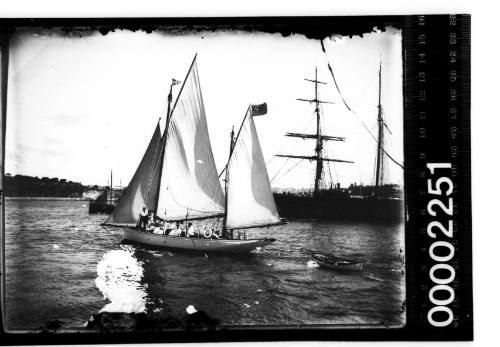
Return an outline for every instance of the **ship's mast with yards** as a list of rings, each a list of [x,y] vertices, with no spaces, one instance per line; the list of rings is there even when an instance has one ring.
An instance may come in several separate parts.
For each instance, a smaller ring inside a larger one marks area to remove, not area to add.
[[[315,105],[316,123],[316,134],[286,133],[285,136],[294,137],[298,137],[304,139],[316,139],[315,155],[313,156],[290,155],[286,154],[278,154],[275,156],[298,159],[306,159],[312,161],[316,161],[316,169],[314,191],[314,195],[318,194],[320,190],[323,171],[323,162],[330,162],[353,163],[352,161],[342,160],[323,157],[323,141],[345,141],[344,137],[331,136],[322,134],[321,129],[321,119],[320,104],[324,103],[327,104],[334,104],[333,102],[318,100],[318,84],[328,84],[318,80],[317,72],[317,68],[316,66],[314,80],[309,79],[305,79],[306,81],[314,83],[315,90],[314,99],[306,99],[298,98],[297,100],[311,103]]]
[[[378,115],[377,119],[378,127],[377,152],[376,161],[375,184],[376,188],[384,184],[383,180],[384,174],[384,149],[384,127],[387,127],[386,123],[384,122],[381,103],[381,63],[380,61],[379,70],[379,82],[378,105]]]

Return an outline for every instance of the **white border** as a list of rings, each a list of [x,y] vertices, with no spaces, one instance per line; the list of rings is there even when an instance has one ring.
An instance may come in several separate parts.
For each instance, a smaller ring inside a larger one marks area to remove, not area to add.
[[[422,0],[409,2],[397,1],[366,1],[352,0],[346,1],[322,0],[282,1],[256,0],[241,2],[226,0],[196,1],[192,0],[163,1],[147,0],[132,1],[128,0],[87,0],[78,2],[67,0],[13,0],[0,3],[0,17],[129,17],[192,16],[217,16],[328,15],[359,15],[455,13],[472,13],[472,152],[473,222],[474,324],[475,346],[489,345],[492,341],[498,341],[499,303],[498,258],[500,243],[500,230],[497,218],[500,193],[499,188],[499,144],[500,115],[498,111],[499,89],[499,44],[498,34],[499,12],[486,2],[460,0],[455,1]],[[334,342],[336,346],[371,345],[371,342],[361,343]],[[389,345],[406,346],[424,345],[423,343],[397,342]],[[314,342],[316,346],[330,346],[332,342]],[[432,342],[424,346],[440,346],[442,342]],[[298,346],[308,346],[310,343],[293,343]],[[223,344],[237,347],[240,343]],[[285,343],[271,343],[275,346],[289,344]],[[203,344],[210,347],[215,344]]]

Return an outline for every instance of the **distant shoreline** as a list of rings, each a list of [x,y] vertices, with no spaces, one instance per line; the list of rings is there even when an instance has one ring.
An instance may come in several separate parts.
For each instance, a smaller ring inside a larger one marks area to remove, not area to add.
[[[54,200],[73,201],[91,201],[91,199],[87,198],[81,198],[63,197],[5,197],[5,200]]]

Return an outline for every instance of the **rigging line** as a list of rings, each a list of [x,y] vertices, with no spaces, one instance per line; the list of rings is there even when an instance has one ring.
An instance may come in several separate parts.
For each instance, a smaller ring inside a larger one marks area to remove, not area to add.
[[[234,145],[235,147],[239,137],[245,121],[248,116],[252,117],[251,116],[250,112],[251,114],[250,105],[245,115],[242,122],[236,137],[235,136]],[[218,178],[220,179],[223,174],[226,170],[228,165],[231,158],[229,158],[226,164],[221,172],[219,173]],[[288,161],[290,159],[288,158],[283,165],[278,171],[273,178],[274,179],[284,167]],[[273,156],[269,161],[265,163],[266,166],[274,159],[277,157]],[[307,125],[304,129],[307,129],[311,123],[313,119],[311,117],[311,119]],[[298,143],[296,143],[292,150],[292,152],[298,147]],[[278,152],[280,152],[287,144],[288,143],[285,143]],[[271,182],[273,181],[272,179]]]
[[[331,165],[334,165],[334,163],[328,161],[326,165],[330,179],[330,187],[333,183],[333,179],[332,174]],[[330,147],[326,142],[323,148],[323,151],[327,156],[333,158],[332,151]],[[321,104],[320,106],[321,110],[321,114],[324,114],[323,106]],[[325,184],[325,182],[322,183]]]
[[[332,169],[332,165],[335,171],[335,163],[333,162],[327,162],[327,165],[329,173],[331,183],[333,184]],[[326,151],[329,157],[333,157],[332,152],[328,147]],[[337,180],[338,182],[338,177]]]
[[[397,161],[390,155],[387,152],[383,147],[383,146],[379,144],[378,146],[384,153],[389,158],[397,165],[403,169],[404,169],[404,166]],[[377,139],[370,133],[375,140]]]
[[[251,114],[251,104],[250,104],[247,109],[245,113],[245,115],[242,121],[236,136],[233,141],[233,152],[231,152],[229,157],[225,165],[223,170],[221,172],[218,177],[220,178],[227,168],[232,156],[232,153],[234,153],[234,148],[236,147],[237,141],[239,137],[245,121],[246,120],[248,116],[252,117]]]
[[[347,109],[358,117],[360,121],[371,136],[374,140],[378,143],[378,142],[377,138],[373,135],[364,122],[363,122],[358,114],[350,108],[343,96],[336,81],[335,76],[332,69],[327,56],[327,64],[335,85],[340,96],[343,102]],[[385,151],[385,150],[379,143],[378,147],[397,165],[403,169],[404,169],[404,166],[397,161]],[[321,44],[322,50],[326,57],[326,51],[322,40],[321,39]]]
[[[159,155],[161,156],[162,148],[161,150],[161,145],[162,141],[161,141],[159,146],[156,147],[154,152],[153,159],[156,163],[154,166],[155,167],[151,166],[149,171],[147,183],[146,194],[146,200],[148,199],[150,192],[151,184],[155,173],[159,166],[160,162],[159,158],[157,158],[157,154]],[[158,148],[161,152],[158,154]]]
[[[190,213],[189,208],[186,212],[186,215],[185,219],[186,223],[185,228],[185,236],[191,240],[194,248],[195,249],[197,248],[195,243],[193,239],[194,238],[189,237],[188,232],[188,222],[187,222],[189,215],[189,211]]]
[[[306,133],[314,118],[310,117],[309,121],[305,127],[303,128],[302,132]],[[282,151],[288,144],[286,141],[285,142],[281,148],[277,151],[278,153]],[[276,156],[272,156],[272,157],[267,163],[266,161],[266,166],[276,158]],[[296,143],[292,150],[292,152],[296,149],[298,145]],[[310,113],[314,115],[314,111]]]
[[[276,173],[273,177],[270,182],[274,182],[273,181],[279,174],[288,162],[290,158],[287,158],[284,163]]]
[[[266,166],[272,162],[276,157],[274,154],[265,164]],[[285,148],[287,144],[286,141],[285,142],[280,148],[277,152],[279,153],[280,152]]]
[[[314,172],[316,171],[316,168],[312,167],[306,163],[306,165],[300,165],[298,166],[304,169],[309,171]]]
[[[219,180],[220,179],[222,175],[225,171],[227,167],[227,163],[225,166],[218,176]]]
[[[328,170],[330,181],[331,186],[334,183],[332,175],[332,171],[330,163],[328,161],[327,168],[328,166]]]
[[[283,177],[289,172],[297,166],[303,159],[299,160],[298,161],[298,162],[283,174],[277,179],[279,179]],[[274,181],[274,178],[273,179]],[[272,181],[271,182],[272,184]]]
[[[291,158],[288,157],[283,164],[275,174],[271,180],[270,182],[272,182],[280,173],[284,168],[288,162]],[[292,149],[291,151],[293,154],[299,145],[300,141],[296,142]],[[307,129],[313,120],[313,118],[312,117],[304,130],[305,133]],[[282,151],[277,151],[280,152]],[[274,156],[273,158],[275,158]]]
[[[211,225],[211,229],[213,230],[218,229],[218,225],[216,228],[216,224],[218,224],[218,218],[214,218],[214,220],[212,224]]]
[[[368,85],[363,91],[363,92],[358,95],[357,98],[358,99],[362,97],[373,84],[375,81],[377,77],[378,76],[374,75]],[[375,107],[377,106],[376,104]]]
[[[328,60],[328,56],[326,55],[326,51],[324,45],[323,40],[320,41],[322,49],[322,50],[325,55],[327,58],[327,60],[328,68],[332,76],[334,83],[339,94],[344,104],[349,111],[353,111],[351,109],[344,98],[341,92],[337,82],[330,64]]]
[[[193,211],[203,213],[216,213],[213,211],[208,211],[198,210],[191,207],[185,206],[179,203],[175,198],[172,192],[170,190],[170,195],[175,203],[180,207],[186,209],[188,211]]]
[[[170,117],[172,118],[174,114],[173,114],[181,95],[188,78],[195,63],[197,57],[197,53],[196,53],[192,61],[185,78],[181,87],[178,94],[171,111],[170,113]],[[197,76],[197,81],[199,86],[200,85],[199,78],[198,74]]]
[[[274,175],[270,182],[272,182],[280,173],[284,168],[288,162],[291,158],[288,157],[283,164]],[[291,151],[293,154],[299,145],[300,141],[296,142],[292,149]],[[305,132],[313,120],[313,118],[311,118],[304,131]],[[276,156],[272,157],[275,158],[275,157]],[[282,151],[277,151],[280,152]],[[267,163],[266,164],[267,166]]]
[[[148,178],[147,191],[146,199],[147,199],[150,193],[150,190],[153,179],[155,174],[158,170],[161,164],[162,166],[163,164],[163,160],[160,160],[162,156],[161,155],[163,152],[164,151],[160,149],[160,158],[157,158],[155,154],[154,159],[155,161],[156,159],[157,163],[154,168],[155,169],[152,168],[150,173],[150,177]],[[158,177],[158,185],[157,189],[159,193],[160,185],[160,181],[161,177]]]

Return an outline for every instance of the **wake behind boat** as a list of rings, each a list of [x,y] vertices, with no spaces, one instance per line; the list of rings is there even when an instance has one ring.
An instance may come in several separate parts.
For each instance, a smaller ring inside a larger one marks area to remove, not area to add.
[[[148,147],[129,185],[115,209],[103,225],[125,227],[124,236],[126,240],[173,249],[215,252],[246,253],[272,243],[274,238],[247,239],[246,229],[271,226],[283,224],[277,210],[253,118],[267,113],[267,104],[249,106],[236,136],[231,130],[229,158],[225,167],[225,193],[223,193],[214,161],[208,130],[195,56],[171,112],[172,87],[180,82],[173,80],[170,89],[165,130],[162,136],[159,122]],[[145,221],[139,219],[139,213],[143,207],[150,211],[148,225],[143,231],[136,227]],[[190,226],[173,236],[168,224],[189,222]],[[209,235],[205,235],[207,219],[215,220],[210,227]],[[196,223],[202,232],[194,233]]]

